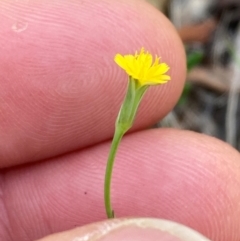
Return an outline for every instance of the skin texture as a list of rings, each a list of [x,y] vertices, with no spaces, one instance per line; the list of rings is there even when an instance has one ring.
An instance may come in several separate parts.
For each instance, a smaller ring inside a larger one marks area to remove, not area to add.
[[[129,216],[150,216],[172,220],[191,227],[214,241],[238,241],[240,236],[239,224],[240,208],[240,157],[238,152],[226,144],[213,138],[191,132],[167,129],[155,130],[144,130],[168,113],[175,105],[183,88],[185,76],[185,57],[181,42],[174,28],[163,15],[143,1],[105,0],[94,1],[66,0],[50,1],[42,0],[18,1],[2,0],[0,4],[0,44],[1,48],[0,61],[0,168],[0,240],[13,241],[28,241],[35,240],[44,236],[105,219],[105,213],[103,203],[103,181],[106,162],[115,121],[127,84],[127,78],[123,71],[114,64],[113,57],[118,52],[122,54],[133,53],[143,46],[151,52],[162,56],[163,61],[170,65],[172,79],[168,84],[150,89],[143,100],[132,132],[124,138],[121,144],[114,169],[112,190],[113,206],[118,217]]]
[[[4,46],[0,56],[1,82],[0,99],[2,103],[0,115],[0,131],[2,135],[0,142],[0,152],[1,166],[3,167],[41,160],[47,158],[92,145],[111,138],[114,128],[114,124],[127,84],[127,76],[113,61],[114,55],[118,52],[123,54],[132,53],[143,46],[150,51],[157,54],[171,66],[171,75],[173,79],[168,85],[152,89],[148,94],[143,103],[134,130],[150,126],[169,111],[177,101],[182,89],[185,71],[184,55],[181,43],[168,20],[151,7],[138,1],[97,1],[93,5],[92,1],[51,1],[21,1],[17,3],[9,1],[0,1],[0,8],[4,14],[0,14],[1,28],[1,35],[0,44]],[[21,32],[14,31],[16,25],[27,28]]]
[[[52,235],[50,235],[38,241],[60,241],[79,240],[77,241],[87,240],[110,241],[108,240],[120,241],[124,240],[129,241],[135,240],[142,241],[156,240],[161,241],[210,241],[206,238],[200,234],[184,226],[170,221],[151,218],[133,218],[131,219],[127,218],[125,219],[110,219],[106,221],[83,226],[83,227],[73,229],[73,230]]]

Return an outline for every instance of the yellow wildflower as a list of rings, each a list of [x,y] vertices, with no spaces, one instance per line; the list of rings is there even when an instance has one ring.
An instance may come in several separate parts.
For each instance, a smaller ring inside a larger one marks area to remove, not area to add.
[[[144,51],[144,48],[142,48],[139,54],[136,51],[135,55],[126,55],[116,54],[115,58],[114,59],[115,61],[120,67],[126,71],[126,73],[134,79],[138,80],[138,81],[141,86],[148,85],[155,85],[162,84],[167,82],[171,79],[169,75],[165,74],[169,70],[169,66],[165,63],[159,63],[160,57],[156,56],[154,62],[153,61],[153,56],[149,53]]]
[[[124,69],[129,76],[128,86],[125,97],[119,111],[115,124],[115,130],[113,139],[109,154],[105,172],[104,191],[104,198],[106,213],[109,218],[114,218],[114,212],[111,205],[111,194],[110,196],[111,184],[112,172],[117,150],[121,140],[124,135],[132,126],[140,103],[149,86],[152,85],[156,85],[165,83],[170,80],[170,76],[166,74],[170,67],[165,63],[159,63],[160,58],[156,56],[154,62],[152,55],[147,52],[144,52],[144,48],[142,48],[139,54],[136,51],[135,55],[125,55],[117,54],[114,59],[117,64],[123,69]]]

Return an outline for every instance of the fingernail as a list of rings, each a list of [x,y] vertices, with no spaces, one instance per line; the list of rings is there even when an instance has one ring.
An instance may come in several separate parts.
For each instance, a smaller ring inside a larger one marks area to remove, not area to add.
[[[109,234],[104,236],[97,240],[100,241],[124,241],[151,241],[158,240],[177,241],[181,241],[181,239],[166,232],[157,229],[149,228],[144,228],[133,226],[128,226],[120,228],[119,229],[109,233]]]
[[[157,219],[143,218],[137,219],[123,219],[117,220],[117,219],[104,222],[96,224],[90,228],[88,233],[83,236],[79,237],[75,237],[72,241],[156,241],[211,241],[191,229],[179,224],[170,221]]]

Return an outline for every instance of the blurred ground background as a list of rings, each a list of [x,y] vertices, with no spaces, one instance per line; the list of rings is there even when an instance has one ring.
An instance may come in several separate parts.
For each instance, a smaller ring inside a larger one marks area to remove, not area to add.
[[[157,127],[163,126],[196,131],[202,133],[216,137],[225,141],[240,150],[240,106],[239,102],[240,82],[240,0],[146,0],[166,15],[172,22],[175,26],[185,46],[187,57],[187,62],[188,72],[186,84],[181,98],[174,110],[159,123],[158,122]]]

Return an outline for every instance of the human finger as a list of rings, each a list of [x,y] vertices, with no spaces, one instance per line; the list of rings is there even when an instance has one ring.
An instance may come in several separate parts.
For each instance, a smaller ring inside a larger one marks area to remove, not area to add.
[[[213,241],[238,241],[240,234],[239,226],[240,206],[240,157],[238,152],[226,144],[213,138],[191,132],[166,129],[146,131],[127,135],[123,140],[119,149],[114,168],[111,192],[114,211],[117,217],[132,216],[163,218],[181,223],[198,231]],[[75,227],[102,220],[106,218],[103,197],[103,183],[106,161],[110,143],[107,142],[87,149],[81,152],[77,152],[33,165],[7,170],[1,174],[1,184],[3,196],[1,207],[2,219],[2,234],[6,241],[9,234],[13,235],[12,240],[24,241],[39,238],[49,234],[71,229]]]
[[[132,240],[137,241],[147,241],[151,240],[166,241],[210,241],[198,233],[182,225],[168,221],[164,220],[146,218],[144,219],[137,218],[139,219],[134,219],[110,220],[89,225],[61,233],[51,235],[38,241],[73,241],[71,240],[79,241],[83,240],[85,241],[89,241],[93,240],[98,241],[128,241]]]
[[[163,61],[168,63],[171,69],[170,73],[172,80],[166,85],[157,87],[149,91],[140,108],[139,114],[134,129],[140,129],[153,124],[171,110],[179,97],[183,87],[185,72],[185,63],[183,47],[172,25],[164,16],[144,1],[130,0],[69,1],[65,0],[55,1],[29,1],[21,0],[17,2],[5,0],[0,2],[0,44],[1,48],[0,61],[0,161],[0,168],[40,160],[92,145],[108,139],[112,136],[116,117],[122,101],[127,84],[127,76],[115,65],[113,58],[116,53],[133,53],[143,46],[152,53],[160,55]]]

